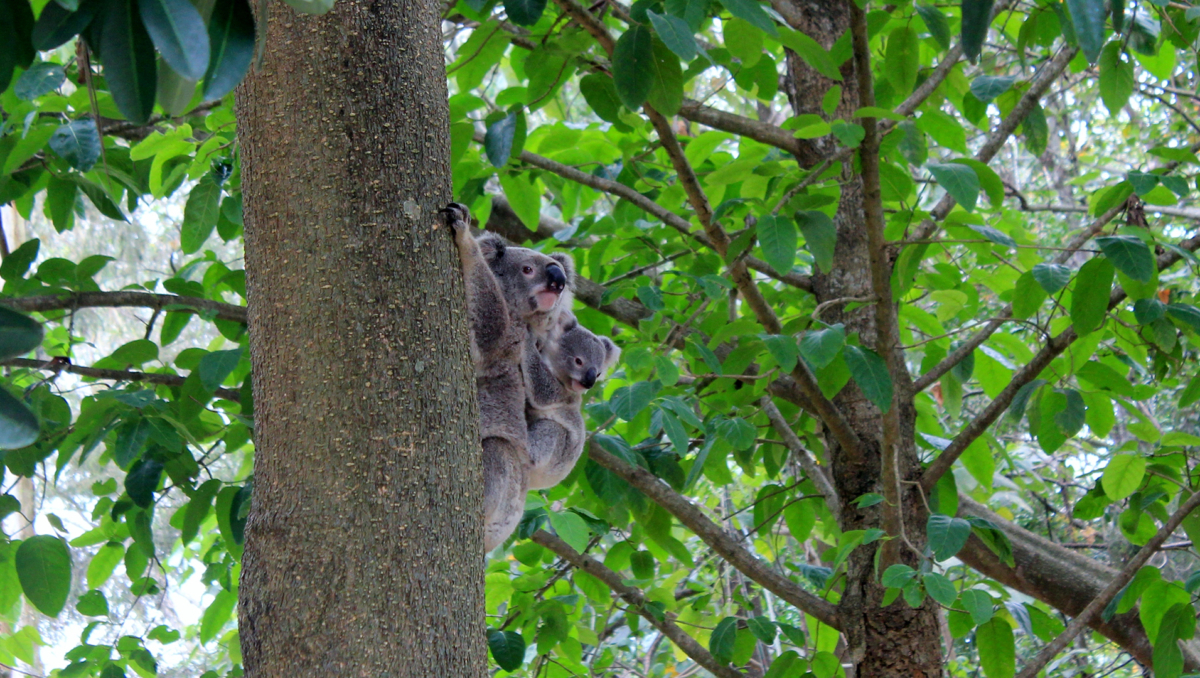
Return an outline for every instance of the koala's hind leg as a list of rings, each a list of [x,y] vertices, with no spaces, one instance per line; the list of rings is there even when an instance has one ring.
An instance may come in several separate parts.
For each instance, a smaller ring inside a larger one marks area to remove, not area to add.
[[[472,344],[471,348],[472,356],[477,366],[486,361],[488,356],[508,349],[511,343],[509,335],[509,314],[503,293],[486,260],[479,245],[470,233],[470,216],[467,207],[457,203],[452,203],[440,211],[446,225],[451,229],[460,257],[466,286],[468,311]]]
[[[569,427],[553,419],[542,419],[530,420],[528,431],[528,441],[531,464],[528,483],[529,489],[543,489],[553,487],[563,480],[572,470],[581,455],[585,436],[585,430],[582,417],[575,413],[575,417],[567,417],[570,422]]]
[[[510,441],[503,438],[491,437],[483,439],[484,503],[484,542],[485,552],[489,552],[504,542],[515,529],[523,516],[528,479],[528,463],[525,458],[525,453]]]

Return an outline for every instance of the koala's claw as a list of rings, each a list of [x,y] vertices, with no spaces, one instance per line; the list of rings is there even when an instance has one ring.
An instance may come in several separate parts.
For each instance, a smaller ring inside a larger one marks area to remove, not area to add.
[[[466,206],[459,203],[450,202],[446,207],[439,210],[439,214],[441,214],[446,225],[450,228],[452,232],[456,233],[462,228],[469,228],[470,220],[470,214],[469,210]]]

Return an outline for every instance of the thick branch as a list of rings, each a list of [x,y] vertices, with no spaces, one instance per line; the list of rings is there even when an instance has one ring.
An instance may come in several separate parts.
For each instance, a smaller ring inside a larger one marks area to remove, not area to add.
[[[203,313],[213,313],[217,319],[246,323],[246,307],[200,298],[132,291],[110,291],[105,292],[80,292],[62,295],[45,295],[26,297],[0,298],[0,303],[16,310],[27,312],[42,312],[58,310],[69,310],[92,307],[138,307],[159,310],[194,310]]]
[[[789,603],[835,629],[841,629],[842,624],[835,607],[830,603],[808,592],[761,561],[681,495],[644,469],[631,465],[600,448],[596,443],[590,443],[589,456],[595,462],[612,471],[669,512],[699,537],[732,566],[749,578]]]
[[[579,553],[558,537],[543,530],[539,530],[531,536],[531,540],[547,548],[577,568],[600,579],[635,611],[670,640],[695,662],[714,675],[723,678],[745,678],[744,674],[727,664],[722,664],[711,653],[685,632],[667,615],[660,619],[646,609],[644,595],[640,590],[626,585],[622,576],[594,559]]]
[[[1139,569],[1157,552],[1159,548],[1181,523],[1200,503],[1200,492],[1192,494],[1170,517],[1154,536],[1147,542],[1119,573],[1071,622],[1063,632],[1037,654],[1021,671],[1017,678],[1034,678],[1041,669],[1079,635],[1083,630],[1133,578]]]
[[[1014,566],[1005,565],[978,537],[972,536],[957,557],[970,567],[1005,585],[1037,599],[1070,616],[1077,616],[1118,572],[1100,562],[1066,549],[1003,519],[983,506],[959,494],[959,516],[971,516],[988,520],[1004,531],[1012,546]],[[1114,617],[1107,621],[1097,618],[1091,619],[1091,626],[1147,666],[1151,665],[1152,644],[1141,624],[1138,613],[1134,610]],[[1200,660],[1191,646],[1185,646],[1185,665],[1188,671],[1200,670]]]
[[[124,382],[137,382],[170,386],[181,386],[187,377],[174,375],[96,368],[73,365],[53,360],[47,361],[15,358],[0,362],[2,366],[40,370],[57,373],[65,372],[91,378]],[[232,389],[219,388],[215,393],[217,397],[236,402],[240,401],[240,392]]]

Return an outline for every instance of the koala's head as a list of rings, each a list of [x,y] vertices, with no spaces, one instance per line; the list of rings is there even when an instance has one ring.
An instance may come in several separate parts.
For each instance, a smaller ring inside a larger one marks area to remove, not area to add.
[[[559,381],[576,392],[582,392],[592,387],[608,368],[615,364],[620,354],[620,349],[607,337],[598,336],[580,325],[571,313],[564,311],[559,316],[556,329],[543,349],[543,355],[551,371]]]
[[[550,256],[527,248],[509,246],[497,234],[485,233],[477,239],[483,255],[500,285],[511,311],[520,317],[529,318],[535,314],[550,312],[558,306],[560,298],[570,285],[573,268],[565,255]]]

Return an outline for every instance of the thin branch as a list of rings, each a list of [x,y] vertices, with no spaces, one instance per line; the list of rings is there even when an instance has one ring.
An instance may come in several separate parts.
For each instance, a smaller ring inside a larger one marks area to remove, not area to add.
[[[621,575],[592,558],[579,553],[558,537],[543,530],[538,530],[529,538],[550,550],[579,569],[601,580],[636,612],[669,639],[695,662],[720,678],[745,678],[744,674],[731,666],[720,662],[698,642],[683,630],[665,613],[661,619],[645,608],[645,595],[639,589],[626,585]]]
[[[804,470],[824,499],[833,516],[841,516],[841,504],[836,489],[833,485],[826,469],[820,466],[809,450],[805,448],[779,410],[767,394],[760,399],[760,404],[775,430]]]
[[[1180,525],[1182,521],[1200,504],[1200,492],[1192,494],[1170,517],[1154,536],[1141,548],[1135,556],[1120,572],[1088,605],[1080,614],[1075,617],[1065,630],[1033,658],[1021,671],[1017,678],[1034,678],[1043,667],[1079,635],[1088,625],[1131,580],[1139,570]]]
[[[598,444],[590,443],[588,452],[591,460],[615,473],[673,515],[737,570],[787,602],[835,629],[842,629],[842,623],[835,606],[807,591],[760,560],[706,516],[685,497],[674,490],[646,470],[631,465],[604,450]]]
[[[1021,388],[1035,379],[1049,364],[1078,338],[1073,327],[1069,327],[1059,335],[1050,339],[1034,358],[1017,372],[997,397],[959,433],[926,470],[921,479],[922,488],[927,492],[931,491],[941,477],[952,465],[971,443],[977,439],[1006,411]],[[1180,260],[1181,256],[1177,252],[1169,250],[1157,258],[1158,270],[1162,271]],[[1108,309],[1112,309],[1125,300],[1128,294],[1118,285],[1110,294]],[[1191,238],[1180,243],[1182,249],[1193,251],[1200,247],[1200,236]]]
[[[1200,210],[1194,209],[1152,205],[1146,205],[1143,210],[1150,212],[1192,220],[1200,221]],[[1086,213],[1090,210],[1086,206],[1058,205],[1022,205],[1019,209],[1024,212],[1080,213]]]
[[[136,307],[160,310],[191,310],[214,314],[214,318],[246,324],[246,307],[201,298],[133,291],[108,291],[104,292],[82,292],[60,295],[46,295],[23,297],[0,298],[0,303],[16,310],[27,312],[41,312],[96,307]]]
[[[96,368],[73,365],[60,360],[36,360],[15,358],[1,361],[1,366],[32,369],[57,373],[65,372],[91,378],[122,382],[136,382],[170,386],[180,386],[185,382],[186,377],[174,375]],[[220,398],[240,403],[240,392],[233,389],[219,388],[214,394]]]

